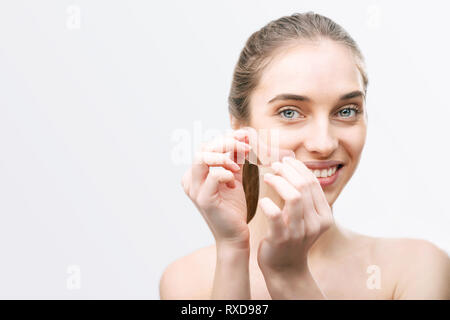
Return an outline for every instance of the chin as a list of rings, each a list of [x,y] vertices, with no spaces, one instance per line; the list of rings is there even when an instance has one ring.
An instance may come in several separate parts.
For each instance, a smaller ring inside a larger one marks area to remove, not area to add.
[[[337,180],[335,185],[331,185],[327,187],[323,188],[324,193],[328,202],[331,207],[342,191],[349,180],[350,178],[347,174],[346,170],[350,169],[346,166],[344,166],[344,170],[341,173],[340,179],[338,181]]]
[[[337,199],[339,195],[340,194],[334,194],[334,193],[328,197],[326,194],[326,196],[329,206],[332,207],[334,203]]]

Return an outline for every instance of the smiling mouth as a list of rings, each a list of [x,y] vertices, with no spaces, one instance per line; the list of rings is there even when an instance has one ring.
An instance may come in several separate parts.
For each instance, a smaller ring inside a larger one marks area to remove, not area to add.
[[[344,166],[341,164],[339,164],[337,165],[322,169],[310,169],[314,174],[317,178],[326,178],[336,175],[334,174]]]

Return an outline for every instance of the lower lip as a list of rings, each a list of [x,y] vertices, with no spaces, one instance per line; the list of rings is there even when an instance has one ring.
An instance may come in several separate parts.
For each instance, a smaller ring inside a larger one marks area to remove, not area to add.
[[[343,167],[339,168],[341,169],[336,170],[336,172],[331,176],[327,177],[323,177],[317,178],[321,186],[324,187],[328,186],[334,183],[337,179],[340,172]]]

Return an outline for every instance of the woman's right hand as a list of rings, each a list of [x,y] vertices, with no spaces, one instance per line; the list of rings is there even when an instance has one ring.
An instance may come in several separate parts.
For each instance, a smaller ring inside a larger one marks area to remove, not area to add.
[[[206,221],[214,236],[217,245],[230,245],[239,248],[246,248],[249,244],[249,231],[247,223],[247,205],[242,180],[242,172],[244,160],[250,149],[248,131],[243,128],[225,136],[221,136],[209,143],[203,144],[202,149],[195,154],[194,162],[184,175],[182,179],[182,185],[185,192],[193,202]],[[210,167],[222,167],[223,169],[210,171]]]

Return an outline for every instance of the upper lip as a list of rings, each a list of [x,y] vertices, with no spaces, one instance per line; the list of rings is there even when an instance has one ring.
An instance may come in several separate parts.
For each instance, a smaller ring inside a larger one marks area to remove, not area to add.
[[[304,164],[310,169],[323,169],[336,166],[339,165],[343,165],[343,161],[329,160],[327,161],[303,161]]]

